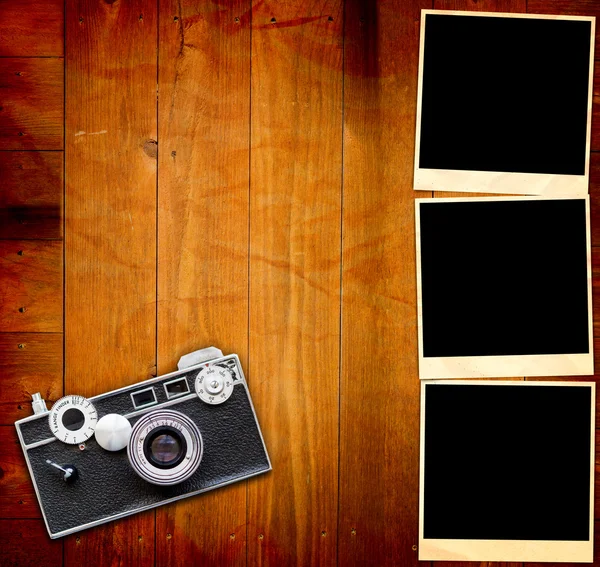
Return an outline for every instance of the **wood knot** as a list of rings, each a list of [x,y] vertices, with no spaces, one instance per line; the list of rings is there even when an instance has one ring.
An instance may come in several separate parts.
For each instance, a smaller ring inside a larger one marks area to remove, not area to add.
[[[158,141],[151,139],[144,142],[143,149],[147,156],[153,159],[157,159],[158,155]]]

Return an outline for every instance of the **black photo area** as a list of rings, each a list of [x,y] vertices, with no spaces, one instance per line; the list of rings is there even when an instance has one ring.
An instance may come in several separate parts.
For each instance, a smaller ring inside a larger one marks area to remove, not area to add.
[[[423,76],[419,168],[555,174],[584,175],[585,169],[591,26],[590,21],[578,21],[427,14],[426,19]]]
[[[423,357],[572,354],[589,352],[588,297],[586,231],[586,205],[584,199],[561,200],[487,201],[420,203],[420,246],[422,291]]]
[[[571,386],[428,385],[425,400],[424,509],[424,537],[438,539],[464,539],[586,541],[589,537],[590,492],[591,388]]]

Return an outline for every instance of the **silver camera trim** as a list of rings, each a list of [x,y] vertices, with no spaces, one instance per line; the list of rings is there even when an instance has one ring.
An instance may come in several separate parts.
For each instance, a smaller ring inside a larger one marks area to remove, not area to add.
[[[239,372],[239,380],[234,382],[234,387],[244,387],[247,395],[250,406],[258,427],[258,431],[268,463],[267,469],[242,476],[216,485],[164,500],[160,502],[139,507],[134,510],[119,513],[91,522],[53,534],[50,530],[35,477],[28,455],[28,449],[58,441],[54,436],[27,445],[24,441],[20,427],[15,427],[23,452],[45,525],[50,538],[57,539],[81,531],[168,504],[207,492],[263,474],[272,470],[272,466],[255,410],[248,388],[244,372],[237,354],[232,354],[221,357],[204,361],[196,365],[188,367],[166,374],[88,398],[90,401],[97,400],[134,389],[146,384],[154,384],[170,377],[175,377],[195,370],[199,370],[208,364],[217,364],[234,358]],[[157,405],[125,414],[124,417],[128,418],[183,402],[198,397],[195,392],[188,395],[179,397]],[[15,426],[31,421],[44,418],[46,413],[32,415],[15,422]]]

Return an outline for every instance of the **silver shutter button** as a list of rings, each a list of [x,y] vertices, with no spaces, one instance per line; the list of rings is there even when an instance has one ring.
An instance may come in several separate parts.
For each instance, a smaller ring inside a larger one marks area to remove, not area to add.
[[[124,449],[128,444],[132,431],[132,427],[129,421],[124,417],[118,414],[112,414],[104,415],[96,424],[95,435],[96,440],[101,447],[108,451],[118,451]]]

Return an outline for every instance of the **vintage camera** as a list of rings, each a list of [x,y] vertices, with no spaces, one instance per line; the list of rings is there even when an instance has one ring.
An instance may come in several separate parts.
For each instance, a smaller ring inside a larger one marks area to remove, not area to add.
[[[237,354],[225,356],[217,349],[210,347],[181,358],[178,371],[87,399],[75,394],[58,399],[49,412],[40,394],[34,394],[32,404],[35,415],[15,422],[18,435],[49,534],[53,539],[251,477],[271,470],[271,465]]]

